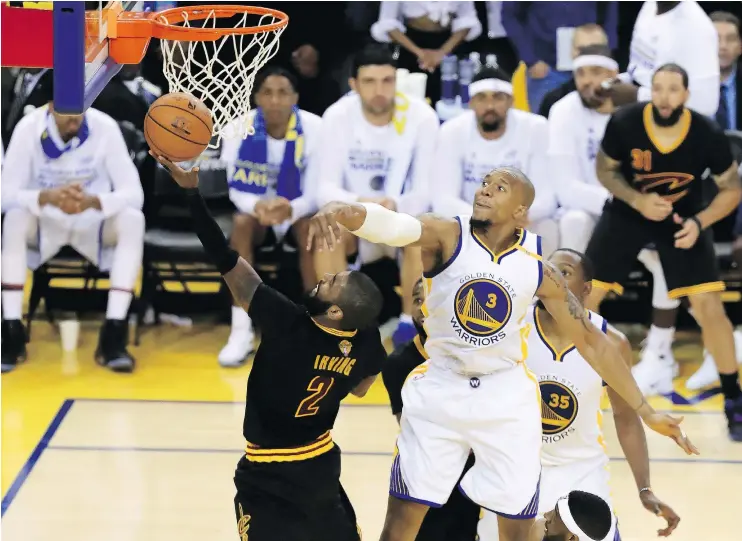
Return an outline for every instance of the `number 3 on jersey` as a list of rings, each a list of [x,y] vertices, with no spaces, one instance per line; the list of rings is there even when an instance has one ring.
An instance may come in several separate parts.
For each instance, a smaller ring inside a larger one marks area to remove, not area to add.
[[[315,376],[310,382],[307,389],[311,394],[302,400],[297,409],[294,417],[303,417],[316,415],[319,410],[318,404],[329,392],[334,382],[334,378],[325,376]]]

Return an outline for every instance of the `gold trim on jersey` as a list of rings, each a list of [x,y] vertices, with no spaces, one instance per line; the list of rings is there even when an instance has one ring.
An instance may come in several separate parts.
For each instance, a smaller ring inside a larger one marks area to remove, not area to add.
[[[674,289],[669,291],[668,296],[672,299],[676,299],[687,296],[704,293],[725,291],[727,285],[722,281],[715,281],[717,282],[712,282]]]
[[[425,350],[419,335],[416,335],[414,339],[413,338],[413,342],[418,352],[425,360],[429,360],[429,356]]]
[[[563,362],[563,358],[569,353],[575,349],[574,343],[569,344],[561,351],[557,351],[554,345],[549,340],[544,330],[540,320],[540,311],[537,306],[534,311],[534,319],[537,332],[542,342],[552,354],[554,361]],[[589,318],[589,311],[588,316]]]
[[[524,244],[526,237],[526,230],[521,228],[518,234],[519,235],[513,245],[499,253],[496,253],[489,248],[477,234],[472,229],[471,234],[474,239],[490,256],[495,263],[499,264],[503,258],[515,252]]]
[[[625,289],[621,285],[616,282],[609,283],[593,279],[592,282],[592,286],[601,289],[614,292],[618,295],[623,295]]]
[[[681,115],[679,122],[680,126],[680,133],[676,140],[666,147],[659,141],[655,132],[655,127],[652,116],[652,104],[650,103],[645,106],[643,113],[643,123],[647,134],[650,140],[660,153],[664,154],[668,154],[676,150],[685,140],[689,132],[691,121],[691,112],[686,108]]]
[[[300,461],[316,457],[329,451],[335,446],[331,436],[330,431],[327,431],[315,441],[311,443],[293,448],[275,449],[263,448],[249,442],[246,443],[245,457],[252,462],[291,462]]]
[[[352,337],[357,334],[357,330],[349,331],[345,331],[325,326],[316,321],[313,317],[312,320],[316,326],[327,333],[335,336],[344,337]]]
[[[428,369],[428,365],[426,364],[422,364],[420,365],[419,365],[410,372],[407,376],[404,381],[405,383],[412,377],[416,375],[422,375],[426,373]]]

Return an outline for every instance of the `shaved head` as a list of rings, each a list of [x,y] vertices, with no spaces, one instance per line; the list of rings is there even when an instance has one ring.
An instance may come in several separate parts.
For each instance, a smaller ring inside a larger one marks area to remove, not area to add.
[[[532,183],[523,172],[513,167],[506,166],[497,168],[488,173],[486,178],[498,178],[508,183],[514,190],[518,190],[521,196],[520,203],[529,209],[535,198],[535,189]]]

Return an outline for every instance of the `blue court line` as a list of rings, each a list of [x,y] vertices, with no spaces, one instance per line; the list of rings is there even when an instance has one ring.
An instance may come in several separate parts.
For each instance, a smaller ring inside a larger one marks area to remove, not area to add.
[[[57,445],[46,447],[50,450],[73,451],[118,452],[141,452],[164,453],[199,453],[232,454],[239,456],[243,453],[240,449],[208,448],[178,448],[123,446],[89,446]],[[730,464],[742,464],[742,460],[726,459],[686,458],[682,457],[672,458],[650,458],[650,462],[685,463]],[[393,456],[393,452],[383,451],[347,451],[343,450],[341,454],[351,456]],[[608,457],[612,461],[626,461],[626,457]]]
[[[66,399],[63,403],[52,420],[47,429],[26,462],[17,475],[15,479],[2,500],[2,506],[0,516],[4,516],[8,508],[15,498],[44,451],[49,447],[49,443],[73,405],[74,400]]]
[[[74,401],[81,402],[107,402],[130,403],[151,403],[174,404],[218,405],[245,405],[245,401],[221,401],[199,400],[174,400],[152,399],[129,399],[107,398],[75,398]],[[681,415],[722,415],[723,411],[706,411],[678,409],[657,409],[658,413]],[[341,408],[390,408],[389,404],[365,404],[341,403]],[[602,410],[604,412],[611,412],[611,409],[607,408]]]

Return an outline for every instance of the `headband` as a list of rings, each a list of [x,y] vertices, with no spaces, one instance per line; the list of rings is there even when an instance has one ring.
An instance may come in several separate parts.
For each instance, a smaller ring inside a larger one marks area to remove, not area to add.
[[[618,63],[613,59],[609,57],[601,55],[582,55],[574,59],[573,64],[573,71],[583,67],[599,67],[614,71],[618,71]]]
[[[498,92],[507,94],[511,96],[513,95],[513,87],[511,83],[500,79],[491,78],[489,79],[483,79],[469,84],[468,90],[471,97],[481,92]]]
[[[568,500],[568,495],[559,499],[556,506],[559,514],[559,516],[569,532],[579,537],[580,541],[585,541],[592,540],[593,538],[584,533],[574,520],[569,509]]]

